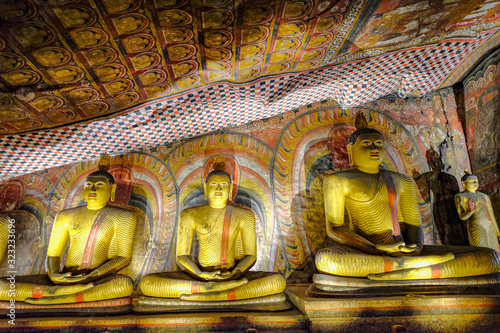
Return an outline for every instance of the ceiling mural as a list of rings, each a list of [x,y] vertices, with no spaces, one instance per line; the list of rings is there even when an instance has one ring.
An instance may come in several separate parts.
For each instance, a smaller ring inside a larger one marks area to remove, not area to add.
[[[458,81],[481,55],[498,45],[500,1],[486,0],[454,0],[432,1],[402,0],[247,0],[46,0],[5,0],[2,6],[0,44],[0,145],[9,163],[2,158],[2,175],[17,173],[6,168],[22,169],[26,153],[37,156],[26,172],[93,157],[104,151],[116,153],[152,146],[277,114],[308,103],[331,98],[344,107],[357,106],[395,91],[401,96],[418,96]],[[63,144],[74,145],[64,150]]]

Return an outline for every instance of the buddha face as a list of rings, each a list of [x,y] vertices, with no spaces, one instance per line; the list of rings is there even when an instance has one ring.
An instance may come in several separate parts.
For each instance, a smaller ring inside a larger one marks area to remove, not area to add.
[[[348,153],[351,154],[354,164],[359,169],[367,169],[361,171],[374,172],[378,172],[381,163],[384,155],[384,145],[383,138],[380,134],[374,133],[368,133],[364,134],[361,134],[353,145],[347,147]]]
[[[209,198],[208,199],[210,206],[214,208],[222,208],[226,206],[228,200],[232,193],[232,188],[231,183],[228,177],[224,175],[212,175],[208,180],[204,186],[205,195],[205,199]]]
[[[116,184],[110,185],[108,179],[103,176],[91,176],[87,178],[84,188],[84,197],[87,204],[87,208],[91,210],[101,209],[106,206],[109,199],[113,201],[115,196]]]
[[[475,193],[479,186],[477,176],[470,176],[467,180],[462,182],[463,186],[468,192],[471,192]]]

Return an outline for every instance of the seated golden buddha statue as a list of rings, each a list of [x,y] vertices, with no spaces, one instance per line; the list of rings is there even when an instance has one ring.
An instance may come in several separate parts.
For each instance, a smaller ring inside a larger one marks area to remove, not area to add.
[[[248,272],[257,259],[256,246],[256,222],[254,213],[249,209],[227,203],[232,194],[231,176],[225,171],[225,163],[223,157],[218,155],[214,164],[214,171],[209,173],[204,184],[205,199],[208,199],[208,204],[186,209],[182,211],[177,234],[176,261],[182,272],[170,272],[151,274],[143,278],[140,283],[140,288],[145,295],[159,297],[177,298],[190,301],[216,301],[239,300],[254,298],[281,293],[286,285],[284,277],[278,273]],[[193,260],[190,255],[194,234],[196,234],[199,244],[199,257]]]
[[[347,277],[367,278],[371,280],[413,280],[466,277],[494,273],[500,271],[500,256],[498,252],[485,248],[458,246],[439,246],[423,245],[423,234],[421,226],[421,218],[416,190],[412,180],[404,175],[379,168],[384,154],[384,140],[382,134],[375,130],[369,128],[364,114],[359,111],[356,117],[356,131],[349,137],[347,149],[350,163],[355,167],[326,176],[324,180],[324,188],[326,227],[328,236],[341,245],[318,251],[315,260],[316,268],[323,273],[314,277],[315,283],[335,285],[332,281],[341,279],[328,278],[328,275]],[[344,226],[345,210],[350,221],[350,229]]]
[[[92,173],[87,177],[83,193],[87,205],[61,211],[56,217],[50,238],[48,249],[48,275],[15,276],[15,300],[35,304],[58,304],[96,301],[131,296],[133,289],[133,280],[129,277],[115,273],[130,264],[136,224],[136,215],[124,209],[108,205],[108,199],[114,200],[116,185],[112,176],[109,172],[109,157],[104,153],[99,163],[99,170]],[[10,282],[3,277],[0,281],[0,300],[10,300],[9,289]],[[62,273],[60,270],[61,259],[69,242],[67,257]]]
[[[500,231],[496,221],[493,209],[488,195],[477,191],[479,185],[477,176],[467,173],[461,179],[464,189],[465,190],[455,195],[455,201],[459,217],[466,222],[470,245],[475,246],[487,247],[499,252]]]

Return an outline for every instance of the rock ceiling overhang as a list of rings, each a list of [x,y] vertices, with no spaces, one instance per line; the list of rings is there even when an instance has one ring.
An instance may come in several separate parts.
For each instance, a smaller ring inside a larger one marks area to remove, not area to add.
[[[310,103],[331,98],[344,107],[357,106],[392,92],[403,96],[418,96],[459,81],[480,56],[498,45],[500,0],[453,0],[433,1],[391,0],[285,1],[177,0],[52,0],[36,2],[29,0],[3,1],[0,43],[0,112],[1,176],[25,173],[95,157],[105,151],[115,154],[153,146],[274,115]]]

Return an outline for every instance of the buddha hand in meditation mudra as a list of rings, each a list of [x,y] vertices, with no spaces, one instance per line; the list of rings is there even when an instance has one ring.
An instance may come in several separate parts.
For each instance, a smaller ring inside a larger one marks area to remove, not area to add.
[[[397,280],[430,279],[473,276],[498,272],[500,268],[500,257],[498,253],[488,248],[423,245],[423,235],[417,194],[412,180],[405,175],[380,169],[384,152],[384,143],[382,134],[375,130],[369,128],[363,113],[356,114],[356,131],[350,136],[347,147],[350,164],[355,167],[325,177],[324,186],[326,225],[328,236],[342,245],[318,251],[315,260],[317,269],[324,274],[348,277],[368,278],[374,280]],[[350,220],[350,229],[344,226],[345,210]]]
[[[254,213],[249,209],[227,204],[232,192],[231,176],[225,171],[225,162],[220,154],[214,164],[214,170],[208,175],[204,184],[205,199],[208,199],[208,204],[186,209],[182,211],[178,229],[176,253],[177,264],[183,272],[171,272],[151,274],[143,278],[140,283],[140,288],[145,295],[159,297],[178,298],[191,301],[214,301],[239,300],[266,296],[281,293],[286,285],[284,277],[278,273],[248,272],[256,260],[256,225]],[[196,232],[199,244],[198,265],[190,256],[193,237]]]
[[[464,189],[465,190],[455,195],[455,201],[459,217],[467,223],[467,228],[470,244],[472,246],[488,247],[499,252],[500,231],[496,221],[493,209],[488,195],[477,191],[479,186],[477,176],[467,173],[461,179]]]
[[[115,273],[129,265],[131,261],[136,222],[136,215],[122,208],[107,205],[109,199],[114,200],[116,186],[112,175],[108,172],[110,160],[105,153],[99,163],[99,170],[90,174],[86,179],[84,191],[84,197],[87,205],[62,211],[56,216],[48,247],[48,274],[16,277],[15,300],[35,304],[56,304],[86,302],[118,298],[130,296],[133,291],[133,283],[132,278]],[[0,300],[9,300],[9,283],[4,277],[0,282]],[[63,271],[60,271],[61,258],[69,242],[67,259]]]

